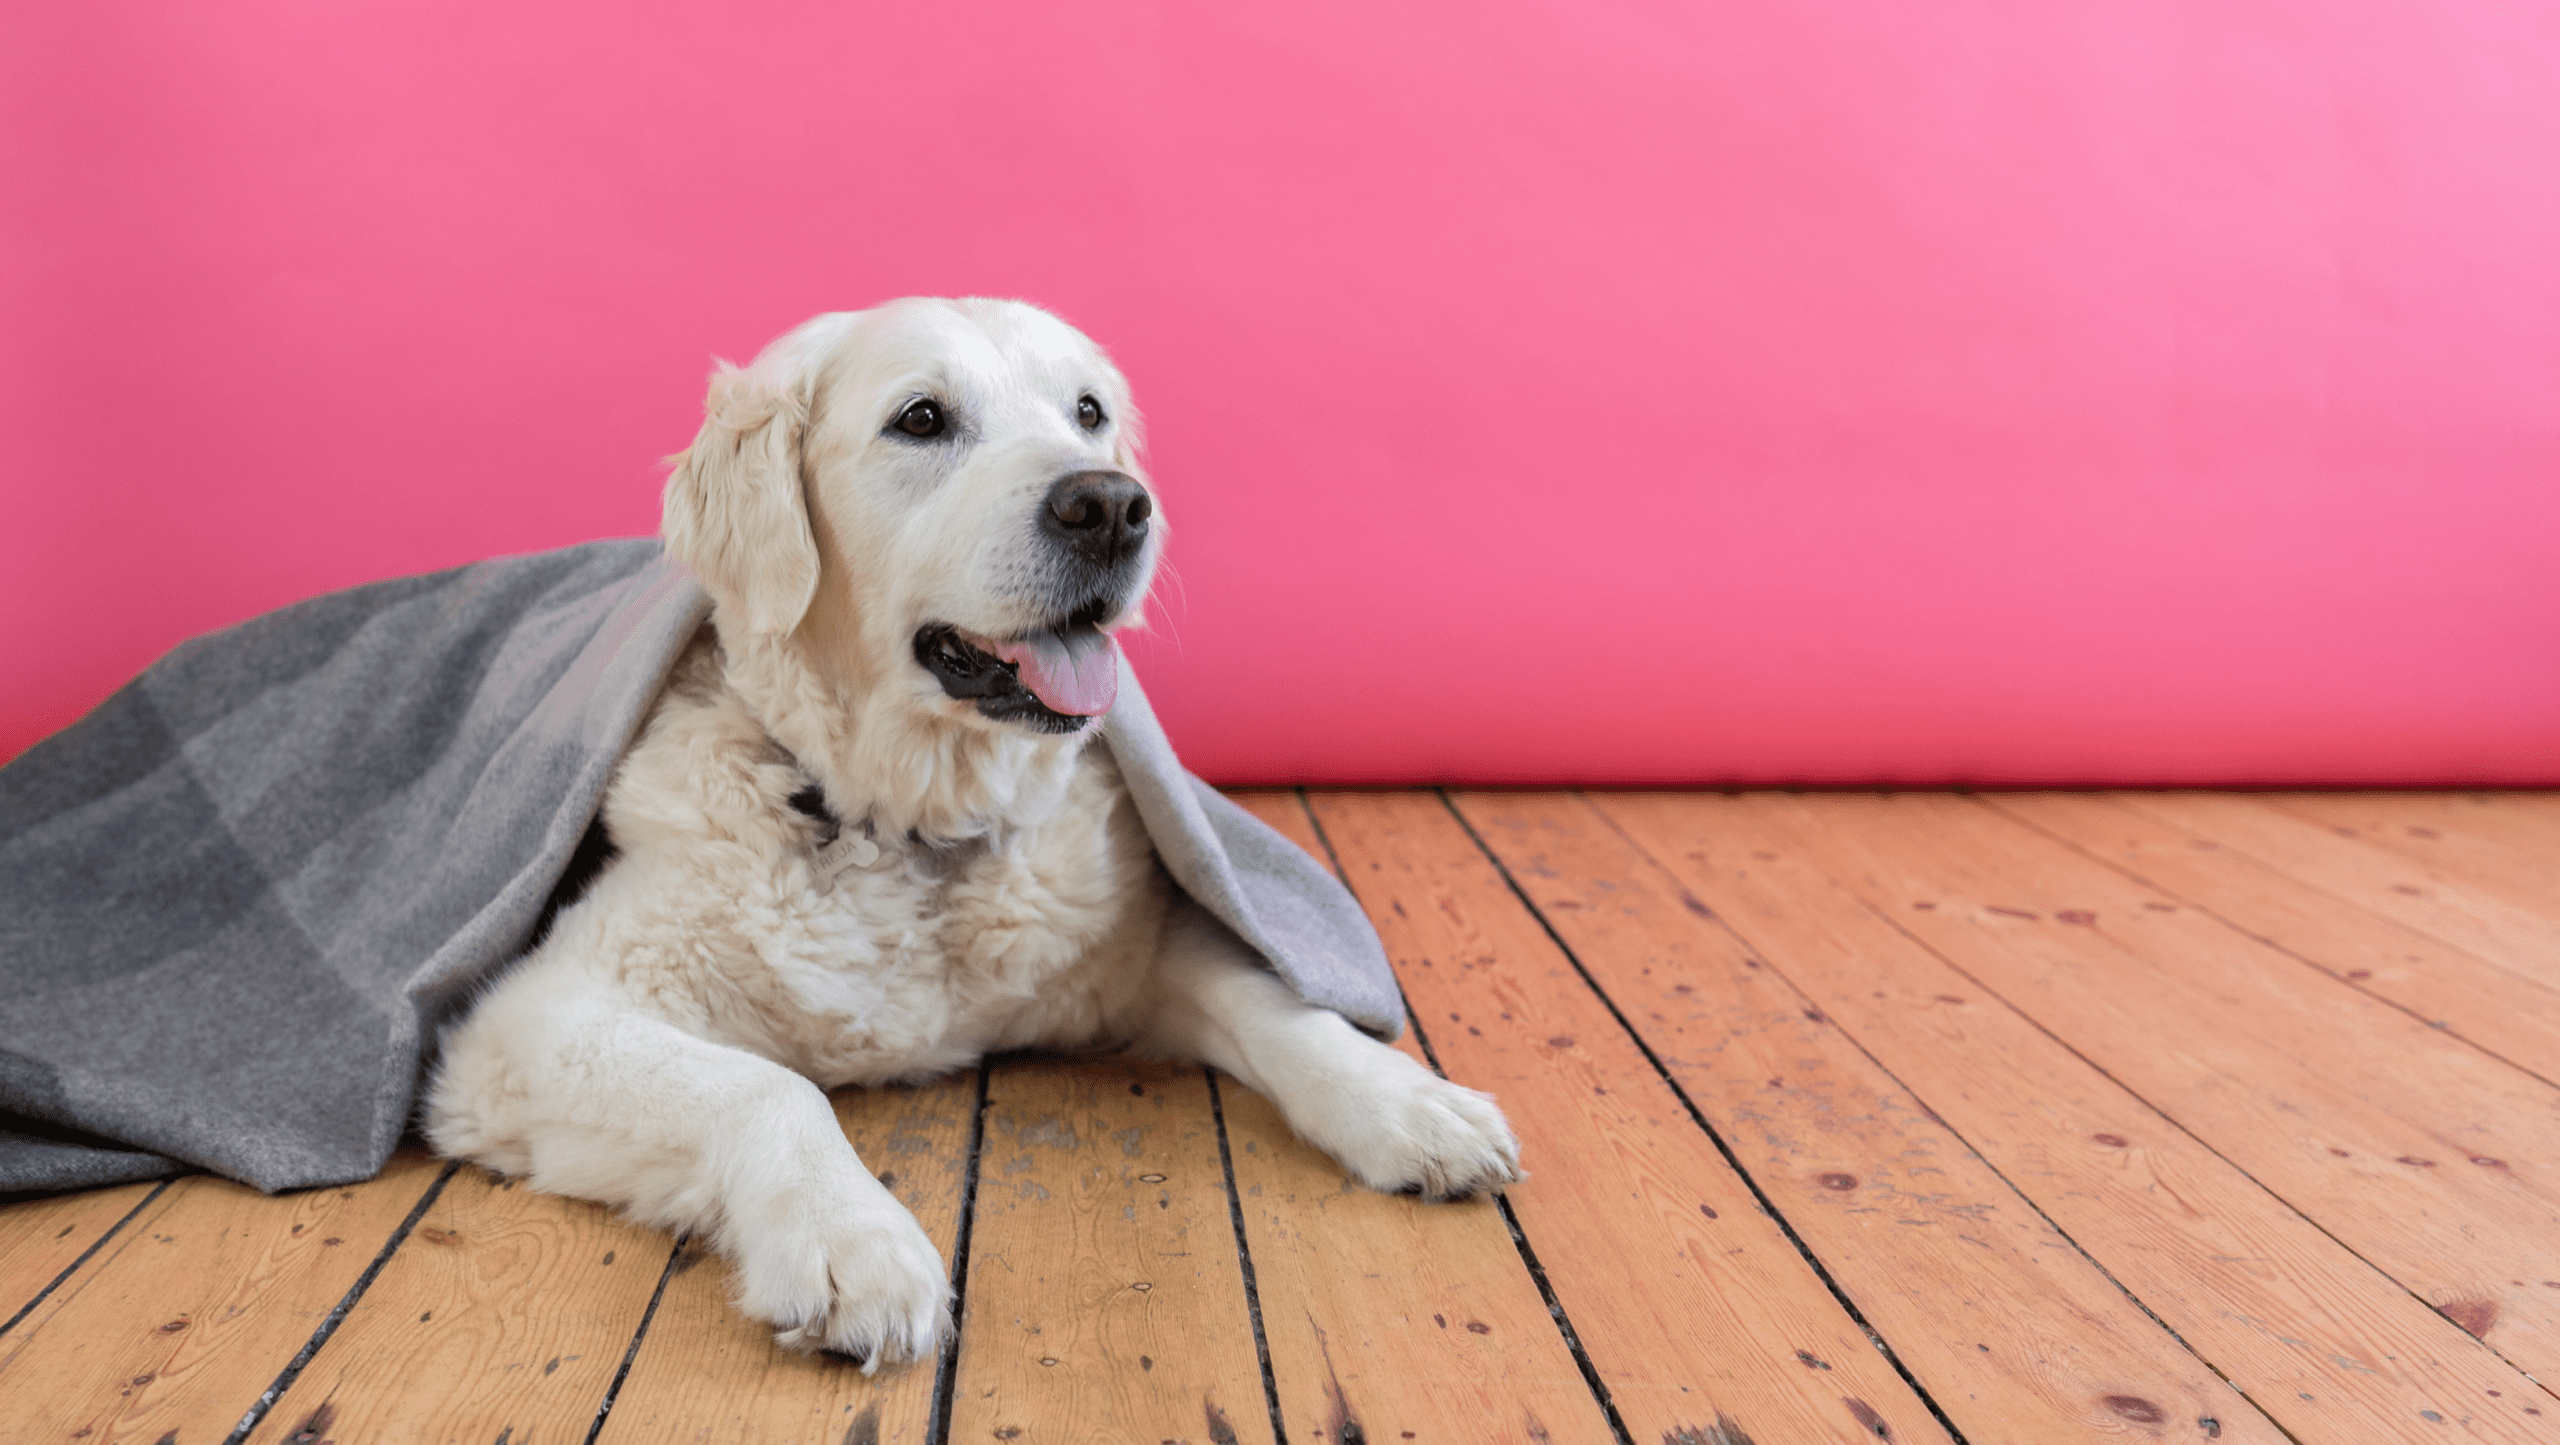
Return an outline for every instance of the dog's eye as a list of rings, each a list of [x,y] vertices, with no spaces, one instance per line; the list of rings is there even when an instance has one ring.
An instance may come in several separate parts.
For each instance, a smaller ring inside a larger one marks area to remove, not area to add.
[[[1079,398],[1076,409],[1077,418],[1081,425],[1088,430],[1097,429],[1107,418],[1099,402],[1089,395]]]
[[[919,438],[939,437],[947,428],[947,420],[943,408],[931,399],[920,399],[909,404],[896,418],[893,425],[904,434]]]

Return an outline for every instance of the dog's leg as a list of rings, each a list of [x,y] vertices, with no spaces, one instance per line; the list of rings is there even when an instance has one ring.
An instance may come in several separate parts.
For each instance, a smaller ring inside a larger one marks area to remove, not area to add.
[[[1160,1001],[1141,1042],[1168,1055],[1207,1062],[1235,1076],[1278,1105],[1296,1132],[1334,1157],[1371,1188],[1390,1192],[1414,1190],[1435,1199],[1471,1194],[1520,1180],[1518,1143],[1491,1096],[1448,1082],[1408,1056],[1363,1034],[1334,1012],[1306,1003],[1256,961],[1244,944],[1193,902],[1178,900],[1168,921],[1157,967]]]
[[[430,1099],[428,1134],[440,1151],[528,1177],[533,1187],[619,1206],[644,1223],[706,1236],[735,1264],[741,1310],[778,1328],[778,1342],[794,1348],[835,1350],[864,1359],[866,1368],[930,1355],[947,1323],[949,1288],[932,1240],[859,1160],[817,1085],[776,1063],[699,1038],[635,1008],[518,974],[451,1036]]]

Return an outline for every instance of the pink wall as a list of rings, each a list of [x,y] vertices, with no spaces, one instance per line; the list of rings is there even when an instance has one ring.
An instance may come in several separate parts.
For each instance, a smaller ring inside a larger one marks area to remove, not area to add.
[[[1193,765],[1223,780],[2560,780],[2560,11],[2492,0],[1711,0],[1704,4],[941,5],[268,4],[8,6],[0,29],[0,756],[69,720],[174,641],[326,587],[654,526],[658,457],[689,439],[710,356],[742,356],[806,314],[916,291],[1013,294],[1047,302],[1115,349],[1150,412],[1179,571],[1139,664]]]

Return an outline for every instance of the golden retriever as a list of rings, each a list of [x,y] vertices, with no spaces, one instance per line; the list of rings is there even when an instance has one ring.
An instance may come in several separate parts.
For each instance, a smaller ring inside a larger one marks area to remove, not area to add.
[[[1165,876],[1107,750],[1091,746],[1124,667],[1111,633],[1137,619],[1164,542],[1165,522],[1140,461],[1137,419],[1123,378],[1091,341],[1047,312],[1014,301],[917,299],[814,319],[711,383],[706,422],[665,487],[664,541],[713,597],[713,620],[682,658],[607,792],[601,822],[616,852],[590,888],[448,1034],[427,1103],[429,1137],[443,1152],[709,1240],[735,1264],[740,1306],[791,1346],[839,1350],[878,1365],[928,1355],[948,1326],[946,1269],[923,1231],[854,1153],[821,1090],[932,1076],[1001,1049],[1128,1047],[1221,1068],[1276,1102],[1296,1130],[1372,1187],[1447,1197],[1518,1179],[1515,1136],[1490,1097],[1452,1084],[1295,994]]]

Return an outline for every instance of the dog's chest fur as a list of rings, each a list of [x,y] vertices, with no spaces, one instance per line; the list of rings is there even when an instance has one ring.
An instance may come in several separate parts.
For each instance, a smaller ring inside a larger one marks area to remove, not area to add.
[[[1061,793],[1028,816],[1008,819],[983,839],[943,848],[882,836],[876,861],[827,873],[818,846],[833,826],[862,832],[861,820],[814,818],[790,802],[812,783],[722,684],[717,649],[700,644],[683,660],[606,796],[605,822],[621,854],[543,952],[567,951],[712,1038],[767,1056],[830,1086],[930,1075],[999,1048],[1082,1045],[1112,1039],[1142,995],[1171,891],[1106,748],[1084,747]]]

